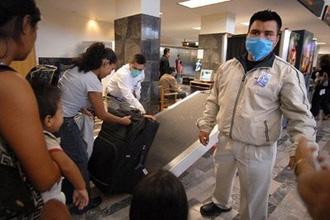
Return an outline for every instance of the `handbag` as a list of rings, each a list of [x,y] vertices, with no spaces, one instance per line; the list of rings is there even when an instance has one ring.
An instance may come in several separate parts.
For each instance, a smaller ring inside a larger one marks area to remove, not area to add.
[[[22,171],[21,166],[14,153],[2,138],[0,136],[0,204],[0,219],[4,218],[8,219],[20,216],[28,216],[29,219],[34,219],[40,216],[40,211],[42,207],[43,202],[40,193],[35,190]]]

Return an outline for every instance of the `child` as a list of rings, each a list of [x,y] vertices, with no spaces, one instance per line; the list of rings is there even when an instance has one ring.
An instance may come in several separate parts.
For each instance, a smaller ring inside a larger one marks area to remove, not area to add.
[[[40,83],[35,83],[31,82],[31,84],[38,102],[40,119],[43,127],[43,131],[48,150],[53,161],[57,164],[61,171],[63,176],[68,179],[75,189],[73,193],[73,203],[81,210],[89,203],[88,191],[87,193],[85,182],[78,168],[75,164],[64,152],[60,146],[59,142],[53,134],[59,130],[63,122],[63,112],[61,100],[61,94],[59,88],[49,85]],[[57,199],[65,204],[65,195],[61,191],[62,180],[60,180],[48,191],[42,193],[42,197],[45,202],[51,199]]]

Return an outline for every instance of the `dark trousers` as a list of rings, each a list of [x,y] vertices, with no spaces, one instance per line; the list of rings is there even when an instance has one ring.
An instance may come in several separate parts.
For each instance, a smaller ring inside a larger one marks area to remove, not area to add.
[[[312,99],[312,103],[311,111],[314,117],[318,116],[320,110],[322,109],[325,115],[326,115],[330,114],[329,104],[330,94],[329,88],[328,88],[321,86],[316,86],[314,92]],[[322,95],[320,95],[320,91],[323,89],[326,89],[326,93]]]
[[[73,160],[78,167],[85,181],[87,190],[90,195],[89,175],[88,170],[88,163],[87,146],[83,139],[80,131],[78,127],[73,118],[64,118],[64,121],[59,132],[59,136],[61,137],[61,146],[66,154]],[[66,196],[67,204],[72,204],[72,196],[74,188],[72,184],[65,178],[62,184],[62,190]]]

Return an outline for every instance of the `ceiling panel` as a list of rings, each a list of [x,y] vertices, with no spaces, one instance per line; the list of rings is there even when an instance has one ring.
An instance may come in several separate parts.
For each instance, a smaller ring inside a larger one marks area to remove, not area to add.
[[[283,28],[288,28],[292,30],[305,29],[313,33],[320,41],[328,43],[321,48],[329,48],[330,54],[330,27],[315,16],[296,0],[232,0],[228,2],[220,3],[194,9],[190,9],[177,4],[180,0],[161,0],[161,29],[161,42],[167,44],[178,44],[185,39],[195,41],[198,39],[199,31],[191,28],[201,25],[201,16],[219,13],[230,12],[236,15],[236,29],[235,34],[246,33],[248,28],[240,23],[247,22],[253,13],[260,10],[269,9],[277,11],[283,19]],[[72,11],[81,15],[98,20],[108,21],[113,23],[115,16],[115,4],[116,0],[53,0],[37,0],[38,3],[48,4],[55,8]],[[330,0],[326,0],[329,4]]]

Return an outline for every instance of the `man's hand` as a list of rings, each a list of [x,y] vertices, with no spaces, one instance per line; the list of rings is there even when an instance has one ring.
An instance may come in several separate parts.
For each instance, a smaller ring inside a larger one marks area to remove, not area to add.
[[[297,150],[296,148],[295,156],[291,156],[290,159],[288,166],[288,168],[293,169],[295,165],[296,162],[301,159],[312,161],[316,160],[314,159],[317,159],[312,156],[316,153],[317,148],[315,147],[309,147],[308,144],[308,140],[304,137],[303,136],[299,139],[298,143]]]
[[[209,140],[209,133],[202,131],[200,131],[199,134],[199,139],[201,143],[205,146],[208,144]]]

